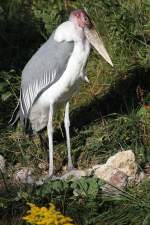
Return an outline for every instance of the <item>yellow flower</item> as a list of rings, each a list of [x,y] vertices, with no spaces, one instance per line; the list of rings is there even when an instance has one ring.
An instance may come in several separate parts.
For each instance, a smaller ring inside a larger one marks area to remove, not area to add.
[[[63,215],[61,212],[57,211],[54,205],[50,203],[49,207],[48,208],[44,207],[39,207],[34,204],[30,203],[27,204],[30,206],[30,210],[27,211],[28,215],[24,216],[23,219],[27,221],[29,223],[33,225],[74,225],[71,218]]]

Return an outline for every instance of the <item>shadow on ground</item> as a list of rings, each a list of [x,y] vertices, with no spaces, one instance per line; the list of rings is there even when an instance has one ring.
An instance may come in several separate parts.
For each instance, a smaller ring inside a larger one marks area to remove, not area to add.
[[[140,104],[143,103],[143,99],[147,96],[150,91],[150,68],[137,67],[127,72],[129,73],[122,76],[117,80],[115,82],[111,87],[107,94],[101,97],[102,96],[96,96],[95,100],[94,100],[89,104],[85,106],[75,110],[71,113],[71,126],[77,128],[81,129],[83,125],[87,125],[96,120],[102,119],[101,118],[101,117],[114,113],[124,114],[125,113],[129,113],[134,109]]]
[[[137,66],[131,69],[125,74],[119,77],[111,86],[109,90],[106,95],[102,96],[96,96],[94,100],[89,104],[85,106],[78,108],[74,110],[70,113],[71,127],[71,135],[74,136],[76,129],[82,130],[83,126],[88,125],[93,122],[99,120],[103,117],[113,113],[124,114],[129,113],[136,109],[140,104],[144,103],[144,100],[150,91],[150,67],[143,67]],[[56,139],[60,141],[62,138],[60,131],[56,130],[55,135]],[[64,132],[64,127],[63,130]],[[65,132],[64,133],[65,136]]]

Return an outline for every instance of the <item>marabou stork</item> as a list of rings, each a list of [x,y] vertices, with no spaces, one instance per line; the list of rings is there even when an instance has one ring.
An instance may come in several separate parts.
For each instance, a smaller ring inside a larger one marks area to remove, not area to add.
[[[38,132],[47,127],[49,146],[49,176],[53,176],[53,126],[52,124],[54,112],[57,106],[64,104],[65,108],[64,122],[66,134],[68,155],[68,170],[73,169],[73,166],[71,156],[70,137],[69,130],[70,123],[69,118],[69,101],[74,92],[78,90],[81,80],[88,82],[88,79],[85,72],[85,68],[90,51],[91,44],[109,64],[113,66],[112,62],[101,40],[87,14],[83,9],[79,9],[71,12],[69,20],[59,25],[53,32],[50,37],[39,49],[32,57],[26,65],[22,72],[22,76],[20,92],[20,99],[11,120],[12,125],[20,119],[22,123],[26,128],[29,127],[34,132]]]

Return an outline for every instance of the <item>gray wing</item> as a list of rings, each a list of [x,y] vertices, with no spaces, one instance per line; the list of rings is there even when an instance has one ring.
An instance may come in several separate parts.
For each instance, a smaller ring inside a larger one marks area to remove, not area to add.
[[[28,117],[31,108],[34,103],[41,94],[61,77],[66,68],[67,63],[69,58],[72,53],[74,45],[74,43],[72,42],[61,42],[59,43],[54,40],[54,32],[48,40],[33,56],[26,65],[22,73],[21,91],[20,102],[20,113],[21,117],[26,118]]]

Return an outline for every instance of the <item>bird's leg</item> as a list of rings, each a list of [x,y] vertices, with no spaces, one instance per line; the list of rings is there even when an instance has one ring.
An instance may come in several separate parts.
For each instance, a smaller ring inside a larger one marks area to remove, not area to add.
[[[72,170],[74,168],[72,163],[71,154],[70,138],[69,127],[70,127],[69,112],[69,102],[67,102],[65,108],[65,113],[64,120],[66,135],[67,143],[68,157],[68,170]]]
[[[53,174],[53,123],[52,125],[53,119],[53,112],[54,108],[53,104],[50,104],[49,113],[48,123],[47,128],[48,135],[49,147],[49,176],[52,176]]]

